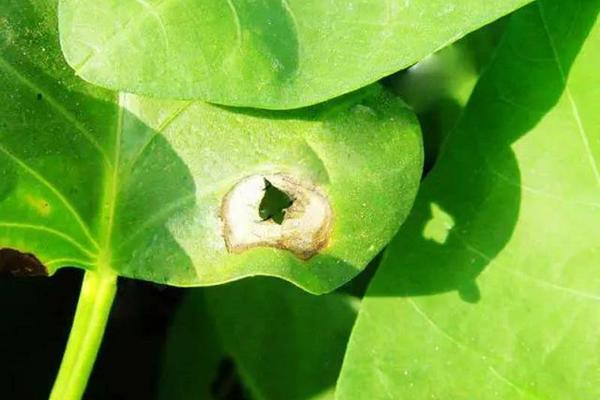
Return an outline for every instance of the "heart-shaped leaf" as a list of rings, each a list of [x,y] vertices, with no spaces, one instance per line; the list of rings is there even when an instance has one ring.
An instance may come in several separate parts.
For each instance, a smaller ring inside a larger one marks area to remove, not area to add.
[[[319,106],[290,113],[234,110],[198,102],[162,101],[100,90],[75,78],[60,56],[55,29],[54,0],[4,3],[0,40],[2,55],[0,62],[0,246],[6,270],[16,273],[54,272],[59,266],[72,265],[92,270],[110,269],[123,276],[182,286],[218,284],[254,274],[280,276],[316,293],[331,290],[354,276],[391,238],[410,209],[418,185],[422,160],[421,136],[414,115],[398,99],[376,87]],[[268,205],[267,181],[290,197],[290,203],[271,211],[281,216],[277,221],[260,211]]]
[[[184,99],[196,98],[222,104],[280,109],[300,107],[320,102],[364,86],[408,66],[468,33],[518,8],[532,0],[483,1],[479,0],[363,0],[341,1],[306,0],[138,0],[123,1],[105,0],[60,0],[60,27],[63,50],[70,65],[86,80],[113,89],[154,96]]]
[[[600,23],[597,19],[600,0],[543,0],[514,16],[495,58],[477,86],[458,129],[451,134],[442,157],[423,184],[414,213],[389,248],[363,302],[342,371],[337,394],[338,399],[387,399],[408,398],[465,399],[600,399],[598,342],[600,275],[597,268],[600,263],[600,163],[600,52]]]

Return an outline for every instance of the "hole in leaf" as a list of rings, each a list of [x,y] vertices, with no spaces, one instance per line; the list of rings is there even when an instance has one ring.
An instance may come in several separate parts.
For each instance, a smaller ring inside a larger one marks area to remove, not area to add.
[[[0,277],[4,276],[21,277],[48,276],[48,272],[46,268],[33,254],[23,253],[17,250],[6,248],[2,248],[0,251]]]
[[[43,97],[42,93],[37,93],[36,98],[39,102],[41,99],[42,101]]]
[[[259,216],[264,221],[271,219],[274,222],[281,225],[284,219],[286,211],[293,203],[293,199],[280,189],[275,186],[268,180],[264,177],[264,195],[259,206]]]
[[[283,174],[253,175],[245,178],[239,182],[224,196],[220,216],[222,223],[224,241],[229,252],[240,253],[253,247],[271,247],[287,250],[303,260],[308,260],[327,245],[333,221],[333,212],[327,196],[316,186],[309,181],[300,181],[295,177]]]

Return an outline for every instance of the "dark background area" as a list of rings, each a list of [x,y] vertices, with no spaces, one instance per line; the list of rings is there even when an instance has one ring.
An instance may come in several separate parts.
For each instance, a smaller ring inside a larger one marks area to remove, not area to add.
[[[0,385],[3,389],[3,399],[28,400],[47,399],[63,355],[77,302],[83,272],[72,268],[60,269],[52,278],[0,278],[0,302],[2,309],[0,320]],[[118,284],[118,291],[101,348],[84,398],[96,400],[147,399],[158,399],[163,357],[170,326],[178,307],[186,293],[186,289],[164,286],[151,283],[120,278]],[[220,362],[216,377],[211,384],[212,400],[248,400],[249,396],[243,386],[233,361],[229,358],[224,358]],[[380,261],[378,255],[359,276],[338,290],[359,297],[363,295]]]
[[[2,359],[0,366],[0,385],[5,399],[47,399],[62,357],[75,309],[83,272],[72,269],[63,269],[51,278],[21,278],[0,280],[0,303],[2,307],[2,316],[0,320],[0,352]],[[120,278],[116,300],[113,307],[105,336],[86,396],[91,399],[151,399],[156,398],[162,352],[170,320],[185,290]]]
[[[83,272],[72,268],[66,268],[58,271],[53,277],[19,278],[0,278],[0,302],[2,310],[0,320],[0,385],[3,389],[3,399],[18,400],[28,400],[47,399],[59,367],[66,344],[78,298]],[[158,399],[164,352],[170,327],[177,310],[188,290],[121,278],[118,282],[118,290],[102,345],[84,399],[100,400],[142,399],[149,400]],[[248,400],[249,396],[243,386],[233,361],[229,358],[223,358],[220,362],[216,377],[211,384],[212,400]],[[361,298],[381,259],[379,254],[360,275],[338,290]]]

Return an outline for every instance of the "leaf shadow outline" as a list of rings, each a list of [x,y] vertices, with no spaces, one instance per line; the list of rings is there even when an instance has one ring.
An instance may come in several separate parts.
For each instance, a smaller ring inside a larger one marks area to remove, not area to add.
[[[369,288],[368,295],[375,297],[394,297],[425,296],[456,291],[464,302],[478,303],[483,295],[476,284],[477,278],[503,249],[510,239],[518,221],[521,201],[521,174],[518,161],[511,146],[538,124],[563,95],[571,66],[593,25],[600,6],[600,1],[580,3],[580,9],[571,8],[573,20],[580,19],[570,27],[571,37],[558,45],[554,43],[539,5],[535,3],[520,11],[509,23],[512,27],[502,39],[495,58],[480,79],[467,105],[463,117],[444,145],[438,163],[424,181],[411,214],[387,249],[379,271]],[[524,43],[520,32],[531,28],[531,21],[537,21],[536,36],[548,38],[544,46],[530,38]],[[544,2],[548,13],[564,12],[558,5]],[[437,223],[436,238],[427,233],[427,225]],[[527,79],[515,79],[514,70]]]

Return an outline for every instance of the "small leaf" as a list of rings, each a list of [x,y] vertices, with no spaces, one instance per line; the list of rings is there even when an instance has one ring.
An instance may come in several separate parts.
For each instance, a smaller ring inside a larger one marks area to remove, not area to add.
[[[591,400],[600,398],[599,374],[600,366],[597,327],[600,323],[599,293],[600,227],[600,113],[600,52],[599,0],[543,0],[514,16],[494,61],[479,82],[457,130],[451,134],[440,160],[423,184],[414,213],[389,247],[363,302],[342,371],[337,395],[338,399],[572,399]]]
[[[32,3],[5,3],[1,28],[0,87],[0,197],[0,247],[34,255],[51,273],[68,264],[90,270],[108,268],[123,276],[180,286],[212,285],[258,274],[282,277],[316,293],[332,290],[358,273],[392,237],[407,214],[417,190],[422,164],[422,146],[418,125],[411,111],[398,99],[375,86],[319,106],[287,113],[231,109],[198,102],[165,101],[100,90],[74,77],[59,53],[53,0],[37,0]],[[296,200],[287,208],[280,224],[260,218],[259,211],[266,178]],[[228,196],[242,187],[249,190],[228,203]]]
[[[295,108],[317,103],[357,89],[410,65],[470,32],[522,6],[532,0],[481,1],[477,0],[363,0],[341,1],[305,0],[174,0],[115,1],[111,0],[60,0],[60,23],[61,41],[67,62],[85,79],[107,88],[160,97],[191,99],[195,98],[222,104],[278,109]]]

